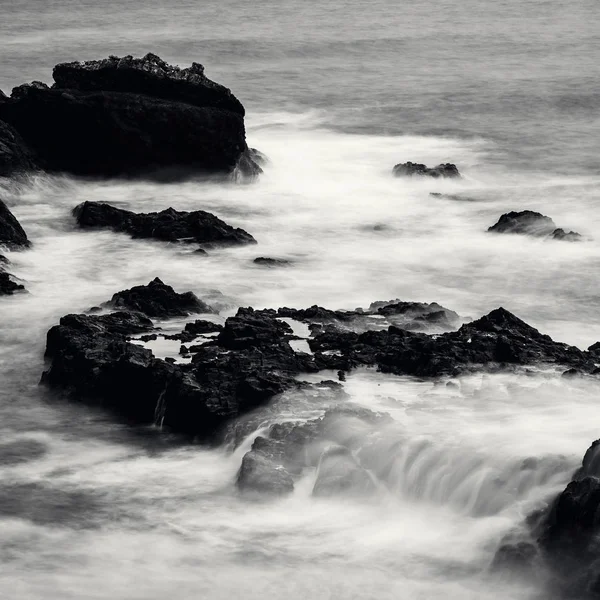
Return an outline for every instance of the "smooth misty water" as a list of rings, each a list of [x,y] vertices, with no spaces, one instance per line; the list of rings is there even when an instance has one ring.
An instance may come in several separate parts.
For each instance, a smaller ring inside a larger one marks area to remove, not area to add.
[[[538,598],[540,586],[492,579],[486,571],[501,537],[521,523],[524,515],[563,487],[588,446],[597,436],[597,387],[548,373],[467,377],[454,388],[362,371],[351,376],[345,387],[356,403],[392,414],[394,426],[359,434],[376,441],[375,460],[392,466],[388,482],[375,499],[310,497],[314,473],[307,473],[292,497],[262,504],[237,495],[234,479],[249,438],[236,452],[183,446],[150,430],[132,430],[101,413],[48,396],[38,386],[46,330],[63,315],[107,300],[115,291],[159,277],[175,287],[226,305],[225,316],[241,305],[351,308],[390,298],[439,302],[471,318],[502,305],[553,337],[585,348],[600,338],[597,275],[599,266],[600,49],[597,34],[600,8],[595,0],[582,1],[369,3],[215,2],[56,2],[0,3],[0,89],[33,79],[49,80],[51,68],[58,61],[152,51],[182,66],[200,60],[211,77],[231,87],[247,108],[248,140],[271,158],[271,166],[255,186],[191,182],[172,184],[75,181],[66,177],[36,177],[22,184],[0,183],[0,192],[35,243],[32,251],[11,254],[13,272],[25,279],[30,295],[1,299],[0,328],[0,597],[28,600],[114,599],[153,600],[175,593],[181,598],[486,598]],[[204,258],[170,246],[109,233],[76,231],[69,211],[82,200],[103,200],[135,210],[203,208],[248,231],[260,242],[257,247],[219,250]],[[485,234],[502,212],[529,208],[550,215],[559,226],[580,231],[587,240],[576,245]],[[390,178],[391,166],[402,161],[456,162],[466,177],[459,182],[407,181]],[[286,397],[277,418],[313,418],[320,408]],[[292,269],[261,269],[250,262],[259,255],[294,259]],[[449,192],[472,202],[430,197],[429,192]]]

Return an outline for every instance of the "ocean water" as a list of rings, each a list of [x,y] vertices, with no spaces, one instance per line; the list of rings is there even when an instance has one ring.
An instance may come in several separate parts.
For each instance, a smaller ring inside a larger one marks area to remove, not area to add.
[[[599,436],[597,386],[549,372],[464,377],[452,387],[365,371],[352,374],[344,386],[355,403],[391,414],[394,422],[381,430],[352,432],[366,443],[375,436],[374,463],[390,467],[376,497],[313,498],[314,472],[307,472],[291,498],[254,502],[236,493],[235,477],[252,435],[238,449],[189,446],[151,429],[132,429],[103,413],[52,396],[39,386],[46,332],[61,316],[106,301],[115,291],[159,277],[175,287],[224,304],[224,317],[241,307],[320,306],[349,309],[392,298],[441,303],[468,319],[502,305],[553,338],[585,348],[600,339],[597,274],[600,264],[600,46],[597,33],[600,7],[595,0],[388,2],[178,2],[0,1],[0,90],[34,79],[48,81],[57,62],[152,51],[174,64],[204,63],[208,76],[230,87],[246,107],[248,143],[267,154],[271,162],[258,183],[244,186],[193,181],[171,183],[77,180],[62,176],[35,176],[23,182],[0,181],[0,193],[35,243],[31,251],[11,254],[12,272],[23,279],[30,294],[0,300],[0,597],[19,600],[158,599],[174,593],[183,599],[269,598],[546,599],[545,582],[493,577],[488,568],[502,537],[520,527],[525,515],[554,496],[566,484],[590,443]],[[78,232],[69,211],[83,200],[105,201],[134,210],[205,209],[254,234],[259,246],[217,250],[204,258],[177,247],[106,232]],[[535,209],[585,236],[578,244],[485,234],[503,212]],[[459,181],[392,179],[392,165],[409,160],[426,163],[455,162],[465,177]],[[275,405],[269,420],[306,419],[324,410],[289,396]],[[263,269],[251,263],[257,255],[293,259],[291,269]]]

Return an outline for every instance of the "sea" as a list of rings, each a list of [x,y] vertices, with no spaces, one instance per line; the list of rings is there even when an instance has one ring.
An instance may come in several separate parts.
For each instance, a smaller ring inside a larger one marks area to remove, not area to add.
[[[465,322],[502,306],[553,338],[585,349],[600,339],[600,3],[596,0],[403,0],[259,1],[223,0],[0,0],[0,90],[38,79],[51,84],[51,67],[60,62],[153,52],[173,64],[203,63],[208,77],[230,88],[246,107],[247,142],[270,158],[263,175],[252,185],[210,181],[83,180],[64,175],[35,175],[21,181],[0,180],[0,193],[34,243],[31,251],[10,253],[11,271],[23,281],[29,293],[0,299],[0,597],[7,600],[259,600],[275,598],[325,600],[541,600],[550,597],[546,582],[492,573],[489,568],[501,540],[520,531],[527,515],[551,501],[566,485],[592,441],[600,437],[599,384],[542,369],[500,374],[473,374],[442,383],[357,370],[343,384],[351,402],[392,415],[377,451],[391,474],[374,496],[313,497],[314,471],[306,471],[291,497],[250,499],[234,486],[241,461],[260,429],[237,446],[203,447],[150,427],[136,427],[39,387],[47,330],[64,315],[107,301],[115,292],[159,277],[176,289],[221,302],[223,319],[242,306],[353,309],[378,300],[434,301],[458,312]],[[71,209],[85,200],[106,202],[135,211],[204,209],[253,234],[259,246],[219,249],[203,257],[179,246],[76,228]],[[504,212],[535,210],[584,237],[577,243],[486,233]],[[461,180],[397,179],[390,175],[394,164],[455,162],[463,176]],[[325,410],[290,396],[275,404],[262,423],[311,419]],[[257,255],[288,259],[294,266],[272,270],[252,263]]]

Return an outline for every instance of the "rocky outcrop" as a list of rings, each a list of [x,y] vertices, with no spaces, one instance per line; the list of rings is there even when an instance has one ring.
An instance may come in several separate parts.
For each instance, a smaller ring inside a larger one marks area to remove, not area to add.
[[[471,323],[463,325],[459,330],[435,336],[409,331],[393,326],[384,331],[369,331],[359,334],[332,328],[316,336],[308,341],[321,367],[346,370],[359,365],[375,365],[384,372],[424,376],[454,375],[480,368],[497,369],[531,364],[552,363],[559,365],[574,366],[589,373],[596,369],[591,355],[575,347],[554,341],[548,336],[541,333],[504,309],[500,308]]]
[[[9,124],[25,143],[18,148],[34,152],[42,168],[81,175],[104,176],[145,174],[161,168],[184,168],[203,173],[241,174],[254,178],[261,170],[246,145],[243,107],[231,91],[207,78],[203,67],[197,63],[186,69],[170,66],[155,55],[149,54],[141,58],[126,57],[57,65],[53,70],[54,83],[52,87],[36,82],[14,88],[10,98],[0,102],[0,120]]]
[[[42,378],[49,386],[73,392],[75,398],[104,405],[140,423],[155,423],[175,431],[207,439],[215,439],[230,420],[264,405],[284,391],[305,386],[296,380],[297,375],[327,369],[347,371],[359,365],[375,365],[385,372],[434,377],[456,374],[477,369],[487,370],[548,363],[575,368],[583,373],[595,370],[596,355],[553,341],[502,308],[455,331],[436,335],[413,332],[393,326],[383,330],[360,333],[331,324],[308,340],[313,353],[295,351],[289,341],[297,338],[290,326],[277,311],[241,308],[221,326],[201,321],[190,322],[181,333],[169,337],[194,342],[187,350],[189,363],[177,363],[175,358],[159,359],[140,343],[155,338],[153,318],[164,318],[211,310],[191,292],[180,294],[157,278],[145,286],[138,286],[116,294],[105,307],[120,311],[112,314],[68,315],[48,332],[47,355],[52,362]],[[248,473],[254,473],[277,460],[276,447],[261,446],[262,456],[247,466]],[[282,308],[282,313],[293,314],[312,325],[311,319],[320,320],[323,309],[315,308],[302,313]],[[318,427],[328,441],[348,447],[346,442],[333,436],[326,418]],[[401,312],[407,309],[396,302],[375,308]],[[293,465],[286,459],[282,466],[295,478]],[[130,335],[145,334],[132,342]],[[271,431],[267,439],[280,439]],[[278,478],[277,488],[288,479]],[[293,433],[281,430],[284,439]],[[347,465],[346,458],[333,461]],[[437,306],[428,305],[435,315]]]
[[[24,286],[16,282],[11,274],[6,272],[5,271],[2,263],[0,263],[0,295],[12,295],[16,292],[20,292],[25,290]]]
[[[35,156],[15,129],[8,124],[0,120],[0,176],[7,176],[34,170],[38,167]]]
[[[500,233],[524,234],[539,237],[547,237],[558,240],[571,241],[579,241],[582,236],[578,233],[571,231],[567,233],[562,229],[557,227],[552,219],[537,212],[527,210],[518,212],[513,211],[502,215],[496,224],[488,228],[488,232]]]
[[[205,439],[214,439],[228,421],[265,403],[275,395],[295,385],[294,375],[316,370],[309,356],[296,354],[287,341],[290,328],[276,319],[255,314],[251,309],[244,309],[228,320],[217,338],[200,346],[189,364],[175,364],[154,357],[151,351],[129,340],[130,334],[150,332],[154,327],[152,321],[139,312],[119,312],[108,315],[68,315],[48,332],[46,354],[51,363],[41,380],[52,388],[65,390],[79,400],[102,405],[138,423],[154,423],[174,431]],[[139,300],[141,293],[137,290],[133,302],[114,302],[113,306],[166,315],[163,305],[158,311]],[[178,313],[179,304],[167,309],[170,314]],[[162,282],[154,284],[162,289]]]
[[[455,164],[449,163],[443,163],[431,168],[419,163],[406,162],[395,165],[392,172],[395,177],[403,177],[422,176],[436,178],[460,178],[461,176]]]
[[[0,245],[10,249],[21,249],[30,247],[30,243],[24,230],[18,221],[2,200],[0,200]]]
[[[534,561],[551,573],[553,588],[570,593],[569,597],[586,598],[600,598],[600,548],[597,543],[600,533],[600,439],[593,443],[584,456],[582,464],[562,493],[545,508],[532,514],[526,519],[524,539],[501,545],[497,552],[492,567],[508,569],[512,572],[522,570],[524,566],[531,570]]]
[[[207,247],[229,245],[255,244],[256,240],[248,233],[240,228],[234,228],[212,214],[201,210],[189,212],[175,210],[171,208],[156,213],[137,213],[117,208],[105,203],[85,202],[74,208],[73,213],[79,226],[83,228],[109,228],[117,232],[127,232],[135,238],[151,238],[163,241],[196,244]]]
[[[155,318],[165,318],[185,316],[195,313],[209,313],[214,312],[211,307],[199,299],[192,292],[178,293],[170,286],[163,283],[159,278],[156,278],[147,285],[141,285],[115,293],[110,301],[104,303],[103,307],[119,310],[124,310],[138,312],[148,317]]]

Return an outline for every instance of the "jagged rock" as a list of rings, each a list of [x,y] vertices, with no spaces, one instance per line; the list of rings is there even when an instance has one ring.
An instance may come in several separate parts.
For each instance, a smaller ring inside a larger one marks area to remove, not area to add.
[[[163,283],[159,278],[156,278],[147,285],[135,286],[131,289],[120,291],[113,295],[112,299],[103,305],[108,308],[123,310],[135,311],[154,318],[165,318],[181,316],[186,316],[192,313],[207,313],[214,312],[212,308],[197,298],[192,292],[178,293],[170,286]]]
[[[263,266],[270,267],[288,266],[292,263],[288,260],[284,259],[280,259],[265,257],[256,257],[253,262],[256,264]]]
[[[491,566],[491,570],[496,572],[505,571],[513,575],[531,576],[534,566],[534,561],[538,558],[539,554],[538,549],[534,543],[526,541],[521,541],[514,543],[504,543],[498,548]]]
[[[496,224],[488,228],[488,232],[503,233],[523,234],[540,237],[551,237],[552,239],[568,241],[577,241],[581,239],[581,235],[572,231],[567,233],[562,229],[557,228],[556,225],[552,219],[539,213],[532,211],[527,210],[518,212],[513,211],[502,215]]]
[[[257,319],[250,310],[241,310],[228,327],[227,322],[218,339],[202,346],[190,364],[174,364],[155,358],[151,351],[127,340],[132,333],[145,333],[154,328],[152,322],[138,312],[120,312],[107,315],[68,315],[49,331],[46,354],[52,363],[41,379],[47,385],[70,392],[77,400],[101,404],[138,423],[155,423],[175,431],[204,439],[214,439],[229,421],[267,402],[275,395],[297,385],[294,378],[297,374],[316,370],[310,356],[298,356],[282,337],[269,344],[272,334],[265,336],[265,332],[275,332],[283,325],[275,319],[264,317]],[[168,313],[178,312],[180,304],[165,307]],[[136,307],[141,307],[135,294]],[[163,315],[165,308],[161,303],[160,310]]]
[[[83,175],[105,176],[146,174],[160,168],[186,168],[197,172],[231,174],[247,151],[243,106],[228,89],[206,78],[203,67],[196,63],[186,69],[170,66],[155,55],[149,54],[142,58],[126,57],[56,65],[53,74],[56,83],[51,87],[36,82],[14,88],[11,98],[0,101],[0,119],[11,125],[48,170],[68,172]],[[240,170],[260,170],[250,155]]]
[[[315,359],[321,368],[326,368],[347,370],[358,365],[376,365],[384,372],[425,376],[454,375],[479,367],[496,368],[500,366],[551,363],[567,366],[576,366],[588,372],[594,367],[591,357],[577,348],[553,341],[550,337],[541,333],[504,309],[500,308],[477,320],[464,325],[457,331],[434,336],[413,332],[390,326],[387,331],[368,331],[361,334],[333,329],[320,334],[309,340],[310,347],[316,354]]]
[[[25,289],[23,285],[18,283],[14,281],[13,276],[9,273],[5,272],[0,265],[0,295],[12,295],[16,292],[24,291]]]
[[[24,230],[18,221],[2,200],[0,200],[0,246],[4,246],[10,249],[17,249],[26,248],[31,245]]]
[[[430,168],[423,164],[417,163],[407,162],[395,165],[393,169],[393,175],[397,177],[418,176],[426,176],[434,178],[460,178],[461,176],[456,166],[451,163],[444,163],[440,164],[435,167]]]
[[[171,208],[156,213],[137,213],[117,208],[105,203],[85,202],[74,208],[73,213],[79,226],[85,228],[109,228],[118,232],[127,232],[135,238],[152,238],[164,241],[201,244],[208,246],[223,245],[255,244],[256,240],[248,233],[240,228],[234,228],[212,214],[201,210],[191,212],[175,210]]]
[[[0,120],[0,176],[8,176],[17,173],[35,170],[38,166],[32,151],[28,147],[14,128],[8,124]]]

